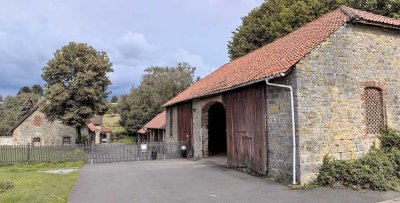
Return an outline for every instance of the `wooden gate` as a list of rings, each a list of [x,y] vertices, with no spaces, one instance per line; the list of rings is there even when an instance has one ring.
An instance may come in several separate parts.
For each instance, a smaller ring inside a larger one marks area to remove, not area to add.
[[[259,84],[243,89],[238,90],[228,93],[223,96],[223,101],[225,105],[226,109],[227,133],[227,142],[228,146],[227,150],[228,158],[228,164],[235,167],[247,167],[259,173],[266,174],[266,103],[265,87],[263,84]]]
[[[188,149],[189,155],[193,154],[193,141],[192,136],[193,138],[192,127],[192,117],[193,119],[192,112],[192,106],[191,101],[187,103],[181,104],[177,106],[177,126],[178,134],[177,136],[178,142],[187,142],[188,144]]]

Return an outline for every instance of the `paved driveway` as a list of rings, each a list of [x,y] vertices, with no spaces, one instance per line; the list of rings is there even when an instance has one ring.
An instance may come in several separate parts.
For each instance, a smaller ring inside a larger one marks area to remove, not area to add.
[[[335,190],[328,188],[320,188],[309,190],[294,190],[282,185],[269,180],[255,177],[230,169],[224,167],[207,160],[198,161],[182,160],[131,162],[87,165],[82,169],[80,178],[70,195],[70,202],[80,202],[84,203],[97,202],[117,203],[122,202],[349,202],[353,203],[358,202],[375,202],[399,197],[400,193],[392,192],[360,192],[349,190]]]

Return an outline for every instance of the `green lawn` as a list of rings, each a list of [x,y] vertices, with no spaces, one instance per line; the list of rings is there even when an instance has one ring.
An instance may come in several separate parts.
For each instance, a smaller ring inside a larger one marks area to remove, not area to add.
[[[113,142],[118,143],[124,143],[131,144],[135,141],[135,137],[131,136],[124,136],[120,138],[115,138],[117,139],[113,140]]]
[[[17,164],[10,166],[0,166],[0,202],[8,203],[21,202],[39,203],[54,202],[67,202],[69,192],[75,184],[79,176],[79,171],[73,172],[69,174],[52,174],[37,172],[42,170],[65,168],[80,168],[84,165],[83,162],[66,162],[64,163],[48,163],[26,164]]]

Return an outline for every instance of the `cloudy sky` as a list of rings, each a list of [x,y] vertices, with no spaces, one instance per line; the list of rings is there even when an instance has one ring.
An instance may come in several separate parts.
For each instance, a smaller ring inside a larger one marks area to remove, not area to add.
[[[241,22],[240,18],[262,3],[263,0],[115,0],[63,0],[20,0],[16,1],[6,0],[0,0],[0,95],[15,95],[19,88],[26,85],[30,86],[37,83],[44,84],[41,78],[42,69],[56,50],[71,41],[88,43],[99,50],[107,52],[113,64],[114,72],[109,75],[113,84],[110,88],[114,95],[119,95],[129,92],[130,88],[139,84],[142,73],[145,68],[152,65],[171,66],[184,61],[189,63],[197,68],[196,75],[204,76],[228,61],[227,42],[231,38],[231,33]]]

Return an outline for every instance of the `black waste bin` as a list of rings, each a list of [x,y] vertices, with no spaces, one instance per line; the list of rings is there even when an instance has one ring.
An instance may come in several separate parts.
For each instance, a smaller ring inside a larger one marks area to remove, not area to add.
[[[182,158],[186,158],[187,156],[187,151],[186,146],[182,146],[181,149],[181,154]]]
[[[157,151],[152,151],[151,154],[151,158],[152,160],[156,160],[157,158]]]

